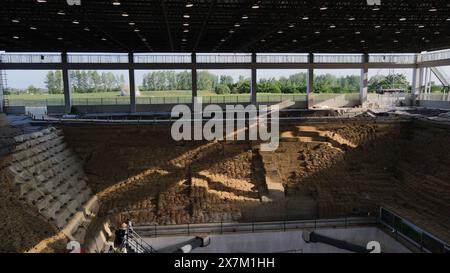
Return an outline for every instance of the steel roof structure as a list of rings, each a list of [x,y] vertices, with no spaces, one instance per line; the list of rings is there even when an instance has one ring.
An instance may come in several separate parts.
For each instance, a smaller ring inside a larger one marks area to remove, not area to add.
[[[307,52],[341,53],[364,52],[417,52],[447,48],[450,44],[450,1],[389,0],[381,0],[381,5],[373,5],[374,0],[302,1],[286,0],[273,1],[213,0],[198,0],[192,1],[172,0],[79,0],[82,5],[71,5],[78,0],[2,0],[0,10],[0,50],[27,52],[228,52],[278,52],[282,53]]]

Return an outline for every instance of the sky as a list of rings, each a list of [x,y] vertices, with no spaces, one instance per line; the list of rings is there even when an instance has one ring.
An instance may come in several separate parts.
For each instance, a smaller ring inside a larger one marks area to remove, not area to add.
[[[49,70],[7,70],[6,72],[8,84],[8,87],[13,88],[22,88],[24,89],[31,85],[41,88],[45,88],[45,77],[48,71]],[[293,74],[301,72],[306,72],[306,70],[298,69],[281,69],[277,70],[267,69],[259,69],[257,73],[258,80],[262,78],[271,78],[273,77],[278,78],[283,76],[286,77]],[[369,78],[378,74],[385,75],[389,75],[389,73],[401,73],[405,75],[410,83],[412,78],[412,69],[397,69],[389,71],[389,69],[369,69]],[[319,70],[314,70],[315,74],[317,75],[329,73],[336,76],[355,75],[360,75],[360,70],[356,69],[323,69]],[[231,75],[236,81],[241,74],[246,77],[250,77],[250,70],[207,70],[211,73],[219,76],[222,75]],[[136,83],[138,86],[142,84],[143,75],[152,71],[150,70],[135,70]],[[112,72],[117,75],[123,74],[128,82],[128,72],[125,70],[98,70],[99,73],[104,72]],[[442,67],[446,74],[450,76],[450,66]],[[437,78],[433,80],[437,82]],[[177,71],[184,71],[182,70],[174,70]]]

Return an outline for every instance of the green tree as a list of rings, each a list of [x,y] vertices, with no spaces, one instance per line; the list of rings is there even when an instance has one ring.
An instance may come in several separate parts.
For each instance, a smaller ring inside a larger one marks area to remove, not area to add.
[[[222,95],[223,94],[230,94],[231,91],[229,87],[227,86],[229,85],[224,84],[220,84],[215,87],[215,93],[218,94]]]

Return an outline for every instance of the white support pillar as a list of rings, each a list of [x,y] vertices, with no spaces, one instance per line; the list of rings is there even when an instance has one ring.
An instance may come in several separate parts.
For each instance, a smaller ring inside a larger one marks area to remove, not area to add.
[[[251,98],[251,103],[252,105],[256,105],[257,103],[257,76],[256,61],[257,63],[256,57],[256,53],[252,53],[251,60],[252,67],[251,68],[251,84],[250,88]]]
[[[194,99],[198,96],[197,87],[197,70],[196,53],[192,53],[191,56],[192,69],[191,72],[192,90],[192,102],[194,102]]]
[[[129,69],[129,82],[130,102],[130,111],[131,113],[135,113],[136,111],[136,90],[135,79],[134,60],[134,55],[133,53],[129,53],[128,55]]]
[[[306,104],[306,108],[308,109],[313,106],[312,103],[312,95],[314,87],[313,88],[314,82],[314,69],[310,66],[308,69],[307,89]],[[314,62],[314,56],[311,52],[309,55],[308,61],[310,65],[312,65]]]
[[[3,78],[5,76],[4,71],[0,70],[0,113],[3,113],[4,97],[4,88],[5,90],[6,86],[4,86],[4,82],[7,80]]]
[[[360,92],[359,96],[361,107],[362,105],[363,107],[367,100],[368,86],[368,68],[369,56],[368,54],[364,54],[363,57],[363,68],[361,69],[360,86]]]
[[[412,80],[411,99],[411,106],[415,106],[420,95],[423,78],[423,68],[419,68],[418,65],[421,61],[421,56],[419,53],[416,58],[416,66],[413,70]]]
[[[65,113],[71,113],[72,111],[72,97],[70,87],[69,76],[69,72],[67,66],[68,61],[67,58],[67,53],[63,52],[61,56],[62,64],[62,69],[63,87],[65,106]]]

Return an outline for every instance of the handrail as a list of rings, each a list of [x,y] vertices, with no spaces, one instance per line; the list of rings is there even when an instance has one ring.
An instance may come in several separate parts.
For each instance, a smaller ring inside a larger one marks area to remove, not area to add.
[[[124,54],[68,54],[67,59],[68,57],[68,63],[128,63],[128,55]]]
[[[446,251],[450,251],[450,245],[446,242],[435,236],[431,233],[427,231],[422,228],[417,226],[410,221],[399,215],[391,210],[384,207],[380,207],[380,215],[378,221],[381,224],[391,229],[397,234],[409,242],[422,250],[429,252],[436,252],[436,249],[431,249],[427,248],[427,243],[424,243],[424,237],[427,237],[429,241],[433,241],[434,246],[432,247],[436,248],[436,245],[440,245],[441,249],[439,250],[442,252]],[[405,229],[401,226],[405,226],[409,229],[412,230],[420,236],[419,241],[413,240],[415,239],[402,230]]]
[[[450,49],[446,50],[444,50],[432,52],[423,53],[421,56],[422,59],[420,60],[423,62],[433,61],[450,59]]]
[[[124,242],[123,242],[121,247],[127,247],[133,251],[135,253],[156,253],[157,251],[149,244],[140,237],[134,230],[130,228],[127,231]]]
[[[61,63],[61,55],[58,53],[50,54],[52,53],[45,53],[41,54],[37,53],[6,53],[4,54],[0,54],[0,63]]]
[[[376,217],[351,217],[349,218],[326,219],[306,220],[284,221],[262,222],[236,223],[237,222],[225,223],[213,223],[197,224],[175,225],[157,226],[159,225],[140,225],[134,227],[134,231],[142,236],[152,237],[162,236],[185,235],[212,233],[218,234],[229,233],[273,231],[280,231],[300,229],[310,228],[345,227],[359,225],[367,225],[376,224]]]
[[[363,54],[314,54],[314,63],[362,63],[363,61]]]
[[[284,55],[276,54],[257,54],[257,55],[256,59],[257,63],[302,63],[308,63],[309,59],[308,58],[308,54],[282,54]]]
[[[137,63],[191,63],[191,58],[190,54],[175,54],[170,55],[152,54],[137,54],[139,55],[134,55],[134,62]]]
[[[385,63],[406,64],[412,64],[416,63],[417,59],[417,55],[415,54],[369,54],[369,63]]]

